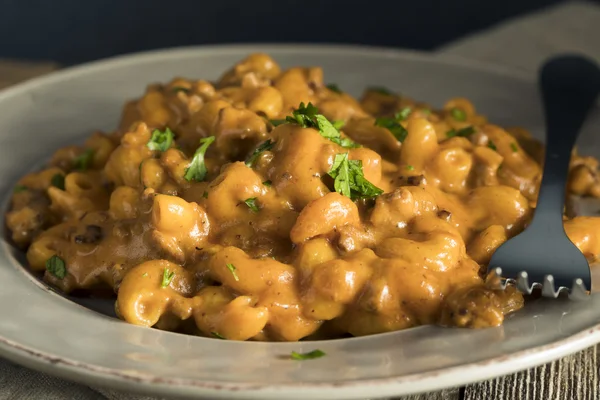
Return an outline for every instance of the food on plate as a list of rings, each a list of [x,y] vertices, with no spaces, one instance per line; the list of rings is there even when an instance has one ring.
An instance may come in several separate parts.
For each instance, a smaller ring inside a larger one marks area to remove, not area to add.
[[[513,289],[496,290],[485,282],[484,273],[494,249],[526,227],[534,213],[544,148],[523,129],[506,129],[489,123],[466,98],[451,98],[440,111],[381,87],[368,88],[358,101],[334,84],[326,84],[321,67],[281,69],[267,54],[252,54],[228,71],[216,82],[176,78],[166,84],[151,84],[140,98],[126,103],[120,125],[113,133],[95,132],[82,146],[70,146],[56,151],[45,168],[22,177],[15,188],[6,220],[14,244],[26,250],[30,268],[43,272],[45,281],[65,292],[114,292],[117,315],[129,323],[221,339],[289,341],[375,334],[429,324],[477,328],[500,325],[506,315],[523,307],[523,296]],[[600,253],[600,219],[591,217],[565,217],[565,231],[591,262]],[[568,190],[571,194],[599,197],[598,160],[573,154]]]

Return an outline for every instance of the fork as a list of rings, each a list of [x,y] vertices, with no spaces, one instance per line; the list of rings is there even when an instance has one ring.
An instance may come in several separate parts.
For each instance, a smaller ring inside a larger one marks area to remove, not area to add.
[[[566,235],[563,224],[563,212],[571,152],[584,121],[594,104],[600,89],[600,70],[594,61],[580,56],[566,55],[550,59],[541,68],[538,82],[542,95],[545,112],[546,134],[546,147],[543,174],[533,220],[523,232],[504,243],[494,253],[488,267],[488,273],[501,278],[501,287],[505,288],[507,283],[516,283],[517,289],[526,294],[530,294],[536,288],[541,287],[543,296],[557,298],[562,291],[567,291],[571,299],[585,299],[591,286],[591,273],[589,265],[585,257]]]

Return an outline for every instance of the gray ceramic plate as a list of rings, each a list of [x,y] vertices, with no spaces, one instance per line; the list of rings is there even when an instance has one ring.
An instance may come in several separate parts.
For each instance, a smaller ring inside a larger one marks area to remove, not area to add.
[[[106,304],[92,302],[77,304],[48,290],[19,264],[20,257],[5,244],[0,251],[0,355],[30,367],[93,385],[187,397],[260,398],[267,399],[370,398],[426,391],[472,382],[530,367],[590,346],[600,340],[600,295],[580,303],[559,300],[534,302],[509,318],[502,327],[484,330],[466,330],[425,327],[368,337],[319,342],[287,343],[243,343],[193,337],[133,326],[83,306],[102,311]],[[539,134],[544,130],[534,78],[467,62],[392,50],[349,47],[295,46],[234,46],[172,50],[129,56],[70,69],[0,92],[0,182],[2,193],[9,193],[19,175],[40,165],[56,148],[81,140],[95,129],[111,130],[116,126],[124,100],[140,95],[148,82],[167,80],[176,75],[213,79],[251,51],[269,52],[282,66],[323,65],[326,77],[357,96],[366,85],[384,85],[439,106],[450,96],[464,96],[473,100],[479,110],[501,125],[522,125]],[[600,155],[600,141],[591,134],[600,127],[600,109],[596,109],[579,143],[588,154]],[[307,351],[317,348],[325,350],[327,357],[298,363],[287,358],[291,351]]]

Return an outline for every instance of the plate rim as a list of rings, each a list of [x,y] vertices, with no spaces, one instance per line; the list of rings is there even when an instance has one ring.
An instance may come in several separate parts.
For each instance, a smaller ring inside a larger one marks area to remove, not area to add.
[[[219,397],[229,396],[235,391],[238,398],[254,398],[258,393],[265,398],[278,398],[291,389],[296,390],[299,395],[317,398],[336,398],[342,394],[349,398],[359,398],[355,392],[356,387],[377,386],[378,396],[392,396],[418,393],[426,391],[433,391],[449,387],[447,381],[452,380],[454,386],[460,386],[514,372],[515,359],[519,361],[518,371],[555,360],[600,342],[600,322],[582,331],[551,343],[522,350],[480,361],[437,370],[394,377],[376,378],[340,382],[259,384],[249,383],[214,382],[184,379],[165,379],[134,374],[54,356],[14,342],[0,335],[0,356],[26,367],[93,386],[104,386],[122,390],[132,390],[142,393],[193,397],[209,395]],[[292,43],[288,44],[258,43],[242,44],[199,45],[160,49],[115,56],[65,68],[0,90],[0,100],[42,85],[61,82],[72,77],[164,57],[194,57],[203,53],[238,54],[255,50],[285,52],[328,53],[360,55],[371,57],[389,57],[401,60],[420,60],[472,69],[506,76],[532,84],[535,74],[507,67],[472,60],[460,56],[386,47],[377,47],[361,45]]]

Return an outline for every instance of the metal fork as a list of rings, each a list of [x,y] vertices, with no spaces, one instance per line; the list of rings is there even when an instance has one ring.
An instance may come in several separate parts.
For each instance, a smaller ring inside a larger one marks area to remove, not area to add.
[[[534,218],[525,231],[501,245],[494,254],[488,266],[488,273],[502,278],[501,285],[504,289],[506,284],[516,282],[517,289],[526,294],[531,294],[533,289],[541,287],[543,296],[555,298],[563,291],[569,292],[571,299],[585,299],[591,286],[591,271],[585,257],[566,235],[563,225],[563,212],[571,152],[580,130],[587,115],[593,106],[600,90],[600,70],[595,62],[584,57],[569,55],[550,59],[542,66],[539,76],[539,84],[544,104],[546,128],[546,146],[544,168]]]

